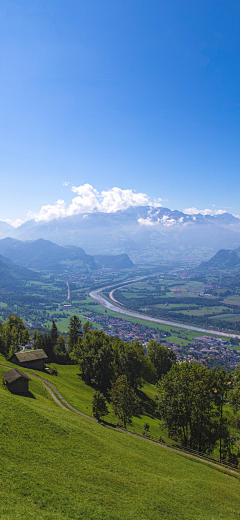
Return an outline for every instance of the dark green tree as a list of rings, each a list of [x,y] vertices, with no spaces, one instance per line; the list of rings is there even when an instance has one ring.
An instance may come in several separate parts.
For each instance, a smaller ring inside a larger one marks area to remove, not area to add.
[[[106,399],[99,391],[94,393],[92,401],[92,406],[93,416],[98,420],[102,417],[108,414],[109,413]]]
[[[6,321],[1,326],[0,332],[1,334],[1,352],[7,357],[11,356],[18,348],[18,346],[26,344],[30,337],[28,329],[24,325],[23,321],[19,317],[15,315],[9,315]]]
[[[239,366],[232,375],[232,384],[229,399],[230,404],[235,414],[240,410],[240,366]]]
[[[42,347],[44,351],[48,357],[49,362],[53,362],[55,361],[54,350],[54,346],[52,342],[51,334],[47,332],[45,332],[43,336],[43,347]]]
[[[58,336],[58,330],[55,322],[53,319],[52,323],[51,332],[50,330],[51,339],[53,347],[57,344]]]
[[[82,337],[83,333],[82,332],[82,327],[81,320],[75,315],[70,318],[70,320],[68,334],[68,353],[70,353],[77,344]]]
[[[215,380],[214,397],[215,403],[218,409],[219,415],[219,453],[220,461],[225,458],[230,451],[230,444],[231,446],[228,419],[229,418],[223,416],[223,406],[227,403],[229,394],[231,390],[232,386],[232,375],[228,374],[225,369],[221,369],[216,371]]]
[[[109,393],[110,397],[110,403],[115,413],[123,422],[125,428],[126,424],[130,421],[133,416],[139,413],[140,409],[140,401],[134,390],[128,381],[126,375],[122,375],[116,380],[111,389]]]
[[[148,350],[148,355],[151,361],[155,367],[157,375],[157,379],[161,379],[161,377],[165,375],[170,370],[172,366],[176,361],[176,357],[175,353],[154,340],[151,340],[148,345],[147,352]]]
[[[129,344],[123,341],[118,338],[116,338],[113,342],[114,360],[116,372],[116,378],[122,375],[126,375],[127,379],[131,386],[135,389],[142,384],[143,367],[144,361],[144,353],[142,345],[138,342],[133,343]]]
[[[57,362],[61,364],[65,364],[68,358],[66,350],[65,341],[64,336],[60,335],[59,337],[58,335],[57,341],[53,349],[54,355],[56,359]]]
[[[84,338],[90,331],[91,333],[92,327],[92,323],[89,321],[87,321],[83,326],[83,332]]]
[[[193,449],[210,452],[213,450],[219,437],[218,415],[218,411],[213,397],[215,385],[215,372],[197,364],[181,363],[183,364],[173,365],[169,372],[164,376],[158,384],[159,393],[157,399],[159,414],[165,426],[168,430],[169,437]]]
[[[34,334],[34,348],[37,349],[43,349],[44,345],[43,335],[37,331],[35,331]]]
[[[111,386],[111,382],[114,376],[113,353],[110,337],[101,331],[96,331],[87,334],[82,343],[81,348],[77,347],[74,351],[80,363],[80,367],[82,371],[82,378],[89,384],[94,385],[97,389],[105,394]]]

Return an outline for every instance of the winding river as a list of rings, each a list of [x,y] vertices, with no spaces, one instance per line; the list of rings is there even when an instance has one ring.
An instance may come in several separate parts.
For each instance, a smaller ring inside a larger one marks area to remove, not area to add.
[[[90,292],[89,295],[91,298],[104,307],[108,309],[123,315],[139,319],[170,326],[178,328],[185,329],[207,334],[211,334],[216,335],[221,337],[232,338],[236,338],[240,339],[240,336],[233,334],[221,332],[210,329],[206,329],[179,323],[165,320],[162,320],[158,318],[154,318],[150,316],[132,311],[122,308],[120,303],[115,299],[113,295],[114,289],[109,293],[109,297],[113,303],[110,302],[100,294],[103,290],[110,289],[117,286],[111,285]],[[123,284],[120,288],[123,286],[130,285],[139,281],[140,279],[140,278],[130,281]]]

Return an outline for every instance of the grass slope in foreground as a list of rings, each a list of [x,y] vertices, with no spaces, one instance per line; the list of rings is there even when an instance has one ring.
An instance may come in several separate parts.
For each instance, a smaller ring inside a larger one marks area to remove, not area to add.
[[[0,457],[1,462],[0,483],[0,518],[4,520],[14,520],[26,518],[30,520],[48,519],[129,520],[163,519],[172,520],[202,520],[239,519],[240,501],[238,480],[200,462],[196,462],[160,447],[107,428],[59,408],[50,399],[43,389],[41,382],[35,381],[30,382],[30,389],[36,399],[11,395],[1,384],[0,389]]]

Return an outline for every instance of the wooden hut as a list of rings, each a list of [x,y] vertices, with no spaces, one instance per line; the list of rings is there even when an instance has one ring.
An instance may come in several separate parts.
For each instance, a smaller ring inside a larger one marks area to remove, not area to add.
[[[30,380],[31,380],[29,376],[20,370],[14,368],[3,374],[3,379],[5,382],[7,387],[12,393],[19,394],[27,394],[28,392],[28,384]]]
[[[47,356],[43,349],[38,349],[34,350],[23,350],[25,351],[15,353],[11,356],[10,361],[13,363],[25,368],[29,368],[37,370],[44,370],[45,366],[45,364],[47,361]]]

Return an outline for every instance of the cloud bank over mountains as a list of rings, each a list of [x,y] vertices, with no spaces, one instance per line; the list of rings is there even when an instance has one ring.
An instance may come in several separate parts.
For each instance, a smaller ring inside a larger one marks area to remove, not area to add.
[[[43,206],[38,213],[28,213],[28,218],[33,219],[37,222],[42,221],[49,221],[58,218],[70,216],[83,213],[101,212],[108,213],[113,213],[119,210],[124,210],[130,207],[144,206],[149,204],[149,197],[143,193],[136,193],[132,190],[128,189],[123,190],[117,187],[104,191],[104,190],[99,193],[91,184],[85,184],[81,186],[72,186],[71,191],[77,194],[72,200],[69,206],[67,208],[65,201],[60,199],[53,205],[47,205]]]
[[[176,221],[165,216],[158,221],[151,220],[151,209],[157,208],[162,205],[162,199],[159,197],[151,201],[149,197],[146,193],[138,193],[131,189],[123,189],[116,187],[99,192],[91,185],[87,183],[79,186],[72,186],[70,189],[75,195],[68,206],[63,199],[58,199],[55,203],[42,206],[38,212],[28,212],[27,217],[25,221],[33,219],[37,222],[48,222],[55,219],[81,214],[85,214],[97,212],[110,213],[114,213],[120,210],[125,210],[131,207],[146,206],[150,206],[149,217],[138,220],[139,224],[149,226],[155,225],[159,223],[169,226],[174,225]],[[193,215],[201,214],[204,215],[219,215],[225,213],[225,210],[217,210],[211,209],[198,210],[195,206],[184,210],[184,214]],[[7,219],[4,221],[14,227],[20,226],[24,221],[17,219],[14,221]],[[69,188],[71,183],[64,181],[63,185]]]
[[[195,215],[199,214],[206,215],[220,215],[226,213],[226,210],[212,210],[208,209],[200,210],[194,207],[190,207],[192,208],[187,208],[183,210],[184,212],[185,213],[189,215]]]

